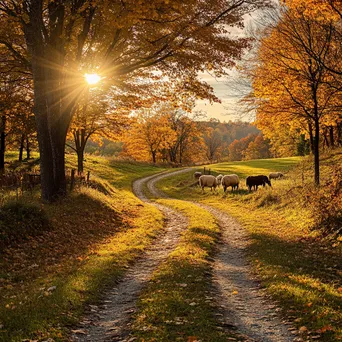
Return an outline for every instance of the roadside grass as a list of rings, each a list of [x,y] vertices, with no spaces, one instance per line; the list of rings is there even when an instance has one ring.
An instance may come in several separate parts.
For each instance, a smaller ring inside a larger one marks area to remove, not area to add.
[[[90,171],[91,173],[90,179],[92,179],[92,174],[101,179],[107,181],[116,188],[120,189],[131,190],[131,186],[133,181],[139,178],[166,170],[168,169],[143,162],[126,161],[122,161],[111,158],[91,155],[85,155],[84,168],[85,172]],[[66,167],[70,169],[72,168],[77,169],[77,156],[74,154],[70,154],[67,157]]]
[[[128,267],[163,229],[163,218],[161,213],[152,206],[143,203],[134,196],[131,190],[131,182],[134,177],[142,177],[150,173],[160,171],[155,167],[134,165],[129,163],[115,163],[105,158],[91,157],[88,162],[96,161],[91,168],[93,178],[106,176],[107,180],[101,180],[104,193],[95,189],[80,187],[66,198],[55,204],[41,204],[39,190],[24,193],[16,204],[24,208],[33,206],[40,210],[47,218],[49,227],[38,232],[30,230],[30,222],[21,222],[27,231],[20,240],[15,240],[1,250],[0,267],[0,341],[8,342],[29,339],[41,341],[52,338],[56,341],[66,341],[68,329],[76,323],[84,311],[86,304],[95,303],[105,288],[113,282],[118,281]],[[134,168],[134,176],[127,173]]]
[[[302,164],[291,163],[292,158],[286,158],[282,166],[282,159],[264,162],[260,161],[225,163],[210,166],[214,174],[235,172],[242,177],[252,174],[268,173],[275,170],[287,170],[291,164],[293,169],[286,171],[286,179],[272,181],[273,188],[263,188],[249,194],[244,185],[236,192],[229,191],[224,196],[222,188],[215,194],[206,189],[204,195],[198,187],[194,186],[193,172],[165,179],[157,184],[158,188],[173,197],[202,202],[220,209],[235,217],[248,231],[250,236],[249,256],[255,270],[263,284],[283,308],[283,314],[296,324],[305,339],[311,340],[313,335],[320,341],[342,341],[342,249],[341,241],[322,240],[317,233],[310,230],[312,222],[310,206],[306,196],[307,191],[313,187],[312,180],[311,161],[307,160]],[[329,179],[331,172],[331,163],[342,160],[335,156],[322,158],[322,180]]]
[[[183,213],[190,221],[187,229],[182,236],[179,244],[164,263],[155,271],[150,282],[139,298],[138,309],[133,325],[133,332],[139,341],[156,341],[160,342],[167,341],[227,341],[228,335],[218,328],[219,323],[214,313],[216,312],[210,290],[210,273],[211,267],[208,258],[214,253],[215,243],[219,234],[219,228],[214,217],[205,210],[200,210],[196,205],[182,201],[164,199],[156,202],[173,208],[177,211]]]

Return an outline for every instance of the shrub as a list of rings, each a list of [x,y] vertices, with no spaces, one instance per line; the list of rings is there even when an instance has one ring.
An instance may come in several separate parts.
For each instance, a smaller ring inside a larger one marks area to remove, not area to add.
[[[314,190],[308,197],[310,200],[313,210],[312,214],[314,222],[313,229],[322,231],[323,235],[333,235],[338,236],[342,234],[342,167],[339,166],[333,169],[331,179],[326,184],[322,185],[318,190]]]
[[[44,210],[40,207],[19,202],[9,202],[0,208],[0,249],[12,243],[25,239],[30,236],[34,236],[38,235],[49,228],[49,220]]]

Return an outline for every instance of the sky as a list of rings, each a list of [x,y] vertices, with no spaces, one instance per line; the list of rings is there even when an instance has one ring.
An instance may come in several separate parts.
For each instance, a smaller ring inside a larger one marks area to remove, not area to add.
[[[199,77],[213,87],[215,94],[221,101],[221,103],[216,103],[210,104],[210,102],[205,100],[197,100],[195,110],[200,110],[206,113],[208,119],[213,118],[219,119],[221,122],[230,120],[235,121],[237,120],[252,121],[253,117],[244,115],[241,108],[238,103],[240,97],[236,95],[232,94],[232,88],[234,88],[234,79],[239,77],[237,71],[231,70],[228,77],[222,78],[214,78],[208,73],[201,73]],[[245,30],[234,29],[233,35],[239,37],[246,37],[246,33],[255,20],[259,13],[253,13],[255,14],[245,16]]]
[[[203,73],[199,77],[213,87],[215,94],[221,101],[221,103],[214,103],[210,104],[210,102],[206,100],[197,100],[195,110],[200,110],[206,113],[208,119],[213,118],[219,119],[221,121],[237,120],[239,116],[238,106],[237,102],[239,98],[235,96],[229,94],[230,90],[227,84],[232,80],[236,73],[231,72],[232,78],[216,78],[212,77],[209,73]]]

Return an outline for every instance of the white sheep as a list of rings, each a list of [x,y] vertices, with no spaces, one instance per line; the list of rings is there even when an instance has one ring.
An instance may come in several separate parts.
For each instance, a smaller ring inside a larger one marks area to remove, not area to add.
[[[284,177],[284,174],[280,172],[274,172],[269,174],[269,179],[276,179]]]
[[[215,177],[212,175],[202,175],[199,179],[199,184],[202,188],[202,192],[204,192],[204,187],[210,187],[212,192],[212,189],[216,190],[217,185],[218,185],[216,177]]]
[[[235,174],[229,174],[231,175],[227,175],[223,176],[222,181],[222,185],[225,193],[226,191],[226,190],[230,185],[232,188],[232,192],[235,188],[238,189],[239,187],[239,177]]]
[[[218,174],[220,175],[216,176],[217,181],[217,185],[220,186],[222,182],[223,175],[222,174]]]
[[[197,170],[194,174],[194,178],[197,179],[199,179],[201,177],[202,173],[198,171]]]

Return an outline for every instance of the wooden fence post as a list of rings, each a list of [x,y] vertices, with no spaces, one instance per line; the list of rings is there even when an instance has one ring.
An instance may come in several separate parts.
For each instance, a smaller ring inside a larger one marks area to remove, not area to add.
[[[70,191],[72,191],[74,186],[75,176],[75,171],[77,170],[73,169],[71,171],[71,176],[70,187]]]

